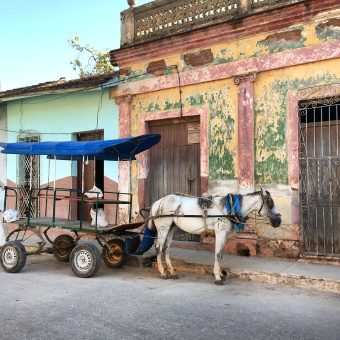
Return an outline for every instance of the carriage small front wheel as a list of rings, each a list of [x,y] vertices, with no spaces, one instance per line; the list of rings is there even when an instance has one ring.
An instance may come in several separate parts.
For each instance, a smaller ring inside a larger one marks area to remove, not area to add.
[[[25,248],[19,241],[10,241],[5,244],[2,248],[0,254],[0,259],[1,265],[6,272],[12,273],[16,273],[20,271],[25,265],[27,256]]]
[[[65,234],[57,236],[53,243],[53,254],[56,259],[61,262],[68,262],[70,258],[71,253],[73,249],[76,245],[74,240],[72,236],[70,235]]]
[[[71,253],[71,267],[74,274],[79,277],[86,278],[94,276],[98,271],[100,267],[101,263],[101,258],[100,253],[97,247],[90,243],[86,243],[75,246]]]
[[[111,247],[112,252],[111,254],[106,245],[103,249],[102,252],[102,256],[103,260],[108,267],[113,268],[119,268],[123,266],[126,262],[128,258],[128,257],[124,250],[124,243],[122,240],[118,239],[113,239],[108,241],[109,246]]]

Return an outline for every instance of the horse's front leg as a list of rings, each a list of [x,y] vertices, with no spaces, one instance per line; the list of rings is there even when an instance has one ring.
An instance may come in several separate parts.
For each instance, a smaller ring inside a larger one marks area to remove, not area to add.
[[[220,264],[220,262],[222,258],[224,247],[226,240],[227,234],[226,230],[215,230],[215,263],[214,268],[215,284],[219,285],[223,285],[223,281],[224,277],[221,273]]]
[[[169,254],[169,250],[171,242],[172,241],[175,229],[175,225],[174,224],[170,227],[172,228],[169,230],[167,238],[164,245],[164,250],[163,250],[165,262],[166,262],[168,272],[169,272],[171,280],[172,279],[178,279],[178,277],[175,271],[172,266]]]

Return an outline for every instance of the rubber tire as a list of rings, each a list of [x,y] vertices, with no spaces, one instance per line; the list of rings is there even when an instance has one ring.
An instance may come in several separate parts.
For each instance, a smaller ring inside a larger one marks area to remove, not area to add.
[[[109,241],[108,242],[108,243],[114,252],[117,252],[117,254],[107,256],[108,252],[108,250],[106,246],[105,245],[102,251],[102,257],[104,262],[108,267],[113,268],[120,268],[126,263],[128,259],[128,255],[125,252],[124,247],[124,243],[122,240],[118,239],[113,239]]]
[[[72,250],[73,250],[76,245],[74,240],[71,235],[64,234],[56,237],[53,243],[53,254],[56,259],[61,262],[68,262],[70,258]],[[54,245],[61,247],[65,247],[65,249],[54,249]]]
[[[2,268],[7,272],[12,273],[16,273],[20,271],[25,265],[26,263],[27,255],[25,247],[18,241],[10,241],[5,244],[2,248],[0,254],[0,260]],[[10,249],[8,248],[12,248],[12,251],[14,251],[17,258],[16,262],[11,266],[6,266],[4,259],[6,249]]]
[[[71,254],[71,267],[74,274],[79,277],[84,278],[88,278],[94,276],[98,271],[100,267],[101,263],[101,258],[100,253],[97,247],[90,243],[78,244],[72,251]],[[88,268],[83,269],[79,267],[79,262],[77,267],[77,261],[80,261],[79,256],[86,256],[90,262]],[[84,254],[79,254],[82,253]]]

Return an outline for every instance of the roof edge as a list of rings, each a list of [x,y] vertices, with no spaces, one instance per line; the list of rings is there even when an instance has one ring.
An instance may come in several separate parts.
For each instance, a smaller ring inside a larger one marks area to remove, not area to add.
[[[13,89],[5,91],[0,92],[0,103],[16,99],[31,97],[42,95],[53,94],[58,93],[73,92],[85,90],[94,90],[98,89],[102,85],[107,83],[111,80],[117,78],[117,85],[119,80],[119,71],[112,71],[87,77],[70,80],[66,82],[62,77],[57,81],[41,83],[35,85]]]

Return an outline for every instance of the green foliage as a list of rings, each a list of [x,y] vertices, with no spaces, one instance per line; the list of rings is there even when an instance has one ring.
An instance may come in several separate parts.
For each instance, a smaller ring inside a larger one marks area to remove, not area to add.
[[[78,55],[75,59],[70,62],[72,66],[75,71],[79,70],[79,77],[81,78],[101,73],[110,72],[114,70],[114,66],[110,65],[110,57],[109,50],[99,51],[88,45],[82,46],[79,42],[79,37],[76,35],[75,37],[68,40],[69,44],[76,50],[78,51]],[[87,58],[87,63],[83,63],[83,59]]]

